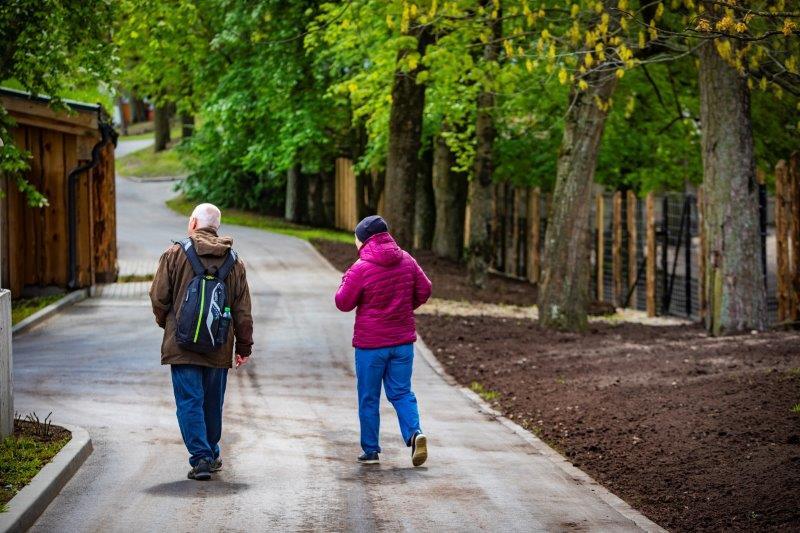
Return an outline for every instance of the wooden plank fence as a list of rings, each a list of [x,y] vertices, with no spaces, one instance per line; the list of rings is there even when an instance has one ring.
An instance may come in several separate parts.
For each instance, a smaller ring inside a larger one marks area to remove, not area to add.
[[[593,221],[595,240],[593,258],[594,297],[599,301],[607,301],[617,306],[640,307],[653,317],[666,305],[675,313],[702,319],[708,310],[705,292],[705,241],[703,233],[704,195],[700,187],[695,194],[666,193],[657,196],[652,192],[641,198],[632,190],[595,194]],[[515,186],[509,183],[499,183],[494,187],[493,230],[496,251],[492,267],[503,274],[536,284],[540,282],[544,239],[551,196],[537,188]],[[782,322],[800,320],[800,155],[794,152],[788,162],[780,162],[775,170],[776,201],[775,212],[777,255],[777,275],[773,276],[775,255],[766,257],[774,265],[769,271],[777,283],[778,320]],[[336,227],[350,232],[357,222],[356,180],[351,161],[340,157],[336,162]],[[465,246],[468,242],[470,210],[468,205],[465,214]]]
[[[778,308],[778,322],[796,322],[798,318],[800,291],[800,186],[799,180],[800,154],[794,152],[788,164],[782,159],[775,167],[776,213],[777,290]]]
[[[358,222],[358,211],[356,178],[352,161],[347,158],[337,158],[335,162],[335,219],[334,224],[336,228],[347,231],[353,231]]]
[[[10,289],[14,298],[20,297],[26,288],[54,286],[68,287],[69,235],[68,174],[76,167],[91,160],[91,150],[101,139],[98,106],[71,103],[72,113],[58,112],[49,108],[46,100],[33,98],[24,93],[2,89],[0,93],[0,101],[17,123],[11,130],[16,147],[31,153],[30,166],[24,177],[47,198],[49,204],[41,208],[28,206],[26,194],[19,191],[11,176],[0,177],[5,194],[0,215],[0,254],[3,258],[0,268],[0,282]],[[92,170],[77,175],[76,186],[76,288],[89,286],[96,282],[108,282],[117,278],[116,214],[114,148],[109,142],[101,152],[98,164]]]

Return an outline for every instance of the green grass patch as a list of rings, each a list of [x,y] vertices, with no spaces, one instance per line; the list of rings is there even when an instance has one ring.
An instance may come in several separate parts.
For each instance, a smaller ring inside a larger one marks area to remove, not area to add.
[[[488,402],[492,402],[500,397],[500,392],[485,389],[483,385],[478,382],[474,381],[470,384],[470,389],[477,394],[482,398]]]
[[[53,295],[31,298],[17,299],[12,301],[12,325],[16,324],[38,311],[64,297],[64,294],[55,294]]]
[[[786,378],[789,379],[800,379],[800,368],[796,367],[792,368],[790,368],[786,373]]]
[[[154,274],[128,274],[130,275],[119,276],[116,282],[123,283],[143,282],[150,281],[154,279]]]
[[[288,235],[305,240],[318,239],[342,242],[352,244],[354,238],[352,233],[324,228],[319,228],[290,223],[280,218],[234,209],[224,209],[222,215],[222,224],[252,227],[276,233]],[[196,204],[182,196],[166,201],[167,206],[174,211],[185,216],[189,216]]]
[[[128,130],[132,134],[121,136],[120,135],[119,140],[137,140],[154,139],[153,121],[129,125]],[[182,138],[182,129],[180,125],[176,125],[170,128],[170,137],[172,141],[178,140]]]
[[[800,403],[796,403],[790,410],[792,410],[790,411],[796,414],[800,414]]]
[[[128,141],[143,140],[154,139],[154,133],[151,131],[142,133],[129,135],[121,135],[118,140],[120,141]]]
[[[152,177],[176,177],[185,175],[187,171],[180,159],[177,151],[173,148],[154,153],[153,146],[145,148],[131,153],[116,160],[116,167],[118,174],[124,176],[145,178]]]
[[[34,476],[56,455],[71,438],[68,433],[62,430],[47,438],[43,438],[35,435],[31,432],[20,428],[20,422],[16,422],[15,427],[15,433],[0,442],[0,512],[8,511],[7,504],[14,496],[20,490],[31,481]]]

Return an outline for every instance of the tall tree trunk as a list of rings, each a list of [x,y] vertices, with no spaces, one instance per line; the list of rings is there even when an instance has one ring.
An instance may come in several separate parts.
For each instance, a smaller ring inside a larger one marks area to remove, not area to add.
[[[165,150],[170,142],[170,105],[155,106],[154,122],[155,136],[154,151],[159,152]]]
[[[188,139],[193,135],[195,127],[195,118],[193,115],[186,113],[188,114],[181,114],[182,139]]]
[[[428,146],[423,152],[417,177],[415,211],[415,231],[414,248],[424,250],[431,250],[435,225],[435,204],[432,177],[433,149]]]
[[[307,198],[307,220],[311,225],[318,226],[324,226],[326,216],[323,195],[324,184],[323,176],[319,173],[315,173],[307,176],[308,191]]]
[[[455,157],[443,138],[437,137],[434,142],[433,179],[433,187],[435,199],[435,212],[436,218],[433,245],[433,251],[438,256],[456,261],[460,260],[464,242],[464,222],[467,188],[467,174],[451,170],[455,163]]]
[[[417,84],[417,76],[422,69],[421,58],[416,68],[405,73],[398,67],[395,72],[389,123],[389,133],[385,185],[386,190],[385,205],[385,214],[394,237],[399,245],[404,248],[410,248],[413,244],[415,215],[416,189],[425,95],[425,84]],[[422,58],[431,39],[429,28],[425,26],[418,32],[416,49],[406,48],[399,50],[397,58],[398,65],[406,56],[416,51]]]
[[[589,298],[590,273],[589,254],[589,221],[592,187],[599,147],[607,112],[601,109],[595,101],[597,96],[602,102],[608,102],[616,86],[616,76],[606,76],[590,80],[591,86],[589,90],[577,92],[573,90],[570,96],[572,103],[566,118],[565,127],[557,163],[557,176],[552,205],[546,232],[539,298],[539,310],[540,322],[545,326],[574,331],[586,329]]]
[[[367,172],[360,173],[356,176],[359,206],[359,217],[362,218],[377,213],[380,200],[384,190],[385,180],[385,173],[374,169]]]
[[[333,227],[335,220],[335,174],[332,168],[320,171],[320,173],[322,184],[322,190],[323,226],[328,227]]]
[[[763,330],[766,326],[766,293],[764,287],[758,212],[758,190],[756,182],[749,92],[746,80],[717,53],[713,42],[708,42],[699,49],[700,62],[699,79],[701,103],[704,221],[707,254],[705,263],[706,297],[709,311],[706,315],[706,327],[715,335],[748,330]]]
[[[468,269],[471,283],[480,288],[485,286],[493,249],[492,238],[493,198],[493,151],[496,134],[493,115],[494,101],[494,93],[491,87],[484,87],[477,100],[476,135],[476,147],[473,178],[469,185],[469,201],[470,217],[469,240],[467,249]],[[483,58],[486,63],[492,63],[498,60],[502,36],[502,17],[499,12],[497,17],[490,22],[492,37],[484,47]],[[494,2],[487,0],[480,3],[490,12]]]
[[[299,165],[294,165],[287,171],[287,175],[285,207],[285,219],[289,221],[297,223],[302,221],[304,216],[304,199],[306,198],[305,181]]]

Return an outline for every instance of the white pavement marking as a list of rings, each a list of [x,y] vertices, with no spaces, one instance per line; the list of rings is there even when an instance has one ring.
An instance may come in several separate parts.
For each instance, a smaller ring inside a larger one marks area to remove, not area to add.
[[[423,468],[412,468],[391,408],[383,402],[382,464],[370,468],[356,463],[359,438],[351,337],[353,314],[338,313],[331,299],[341,277],[302,241],[249,228],[225,227],[246,263],[254,306],[255,350],[252,363],[229,374],[222,445],[225,468],[211,483],[186,481],[187,457],[176,422],[168,368],[159,366],[160,331],[155,325],[143,290],[134,290],[125,298],[91,298],[15,340],[15,371],[18,411],[54,412],[55,421],[83,425],[92,436],[96,451],[34,526],[33,531],[139,531],[374,530],[467,531],[639,530],[635,524],[518,435],[476,407],[423,361],[417,363],[414,382],[431,456]],[[168,184],[141,184],[118,180],[120,260],[155,261],[172,239],[182,236],[186,221],[163,207],[170,193]]]

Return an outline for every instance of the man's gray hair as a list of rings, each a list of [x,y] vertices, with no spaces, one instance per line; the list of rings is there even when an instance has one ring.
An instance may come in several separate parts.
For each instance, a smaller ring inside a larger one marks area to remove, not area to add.
[[[204,203],[196,206],[192,213],[191,218],[197,219],[198,223],[198,228],[204,228],[208,227],[215,230],[219,228],[221,219],[221,212],[215,205],[208,203]]]

